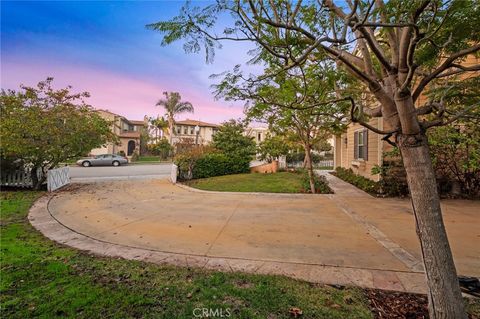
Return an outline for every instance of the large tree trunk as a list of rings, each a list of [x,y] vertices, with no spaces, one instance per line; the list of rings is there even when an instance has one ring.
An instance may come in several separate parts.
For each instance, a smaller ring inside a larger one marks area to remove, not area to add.
[[[38,178],[37,171],[41,169],[41,167],[34,166],[31,171],[30,174],[32,182],[33,189],[36,190],[40,190],[45,180],[45,177],[42,169],[42,174],[40,178]]]
[[[397,144],[400,150],[407,176],[416,224],[416,228],[421,246],[422,257],[425,268],[428,286],[429,314],[432,319],[445,318],[466,318],[463,302],[453,259],[442,217],[439,197],[436,185],[436,181],[427,142],[427,138],[424,134],[414,135],[399,135],[397,137]]]
[[[314,180],[314,174],[312,161],[311,156],[311,150],[310,145],[306,144],[305,146],[304,144],[305,154],[305,162],[308,173],[309,178],[310,190],[312,194],[315,194],[316,193]]]

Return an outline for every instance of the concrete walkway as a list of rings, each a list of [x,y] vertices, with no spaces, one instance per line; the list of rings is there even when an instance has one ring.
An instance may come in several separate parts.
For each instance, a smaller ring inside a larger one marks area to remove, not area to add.
[[[49,238],[73,247],[104,255],[186,266],[195,266],[228,271],[242,271],[285,275],[313,282],[368,287],[391,290],[418,292],[426,291],[412,215],[408,201],[377,199],[360,191],[356,193],[333,176],[329,177],[332,187],[338,191],[337,195],[237,194],[201,193],[171,185],[167,180],[133,181],[121,181],[72,186],[70,190],[61,191],[51,197],[44,197],[35,204],[29,215],[32,224]],[[480,259],[479,202],[452,201],[444,203],[445,218],[459,274],[480,276]]]

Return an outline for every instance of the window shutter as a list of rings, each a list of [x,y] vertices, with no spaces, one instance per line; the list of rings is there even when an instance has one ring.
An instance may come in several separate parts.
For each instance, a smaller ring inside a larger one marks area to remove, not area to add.
[[[354,132],[354,159],[358,159],[358,132]]]
[[[368,161],[368,129],[365,129],[364,132],[363,136],[364,152],[364,160]]]

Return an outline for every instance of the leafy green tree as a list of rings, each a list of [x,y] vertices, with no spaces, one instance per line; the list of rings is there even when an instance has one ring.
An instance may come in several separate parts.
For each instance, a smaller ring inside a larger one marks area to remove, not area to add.
[[[239,121],[233,120],[222,123],[222,124],[214,135],[211,145],[216,149],[229,156],[236,157],[249,162],[255,154],[256,150],[256,145],[252,138],[244,135],[245,125]]]
[[[83,100],[89,96],[88,92],[78,93],[71,93],[71,86],[58,90],[52,88],[53,78],[48,78],[34,87],[21,86],[20,91],[2,90],[0,97],[0,106],[2,117],[0,125],[1,152],[3,157],[13,157],[19,159],[32,166],[32,179],[35,189],[39,189],[45,180],[47,171],[62,162],[84,155],[94,148],[99,147],[109,141],[114,141],[115,139],[110,127],[111,123],[105,120],[88,105]],[[37,179],[37,171],[41,171],[41,177]]]
[[[174,130],[175,116],[179,115],[179,114],[188,112],[189,113],[193,113],[194,109],[193,105],[187,101],[181,101],[181,95],[177,92],[164,92],[165,98],[158,101],[156,105],[164,108],[166,112],[167,122],[168,120],[169,136],[169,143],[172,144],[173,139],[173,135],[175,134]]]
[[[260,160],[265,160],[270,163],[274,160],[277,160],[281,156],[288,154],[290,148],[285,138],[281,136],[275,135],[269,135],[258,145],[257,151]]]
[[[278,67],[276,59],[270,59],[264,62],[269,63],[266,73],[271,73],[275,76],[261,78],[253,81],[243,75],[239,69],[235,69],[231,72],[225,74],[223,79],[216,87],[217,96],[229,100],[244,100],[248,102],[245,107],[245,111],[249,120],[253,120],[267,122],[271,131],[277,135],[286,137],[304,149],[305,155],[305,164],[309,177],[311,193],[315,193],[315,176],[312,158],[312,151],[313,147],[333,134],[338,133],[345,129],[347,123],[345,116],[349,107],[347,100],[341,98],[337,100],[335,88],[348,84],[348,79],[340,72],[334,72],[333,65],[327,62],[311,64],[300,66],[287,72]],[[323,80],[318,84],[319,69],[322,70]]]
[[[431,0],[415,1],[385,0],[319,1],[237,1],[220,1],[202,8],[185,5],[180,15],[171,20],[152,24],[147,27],[164,33],[163,44],[169,44],[180,39],[185,39],[184,49],[191,52],[198,52],[203,48],[209,62],[222,40],[251,41],[259,48],[252,60],[274,57],[282,61],[285,71],[307,62],[314,62],[326,56],[363,84],[366,93],[371,97],[369,105],[352,97],[351,120],[385,137],[398,146],[406,172],[429,290],[429,312],[431,318],[466,318],[465,312],[454,263],[443,221],[434,172],[428,146],[427,129],[453,122],[477,107],[478,103],[463,106],[459,112],[446,112],[450,107],[441,101],[430,100],[422,101],[426,88],[436,85],[442,79],[480,70],[480,65],[460,65],[465,58],[480,51],[480,7],[477,0]],[[231,24],[219,31],[217,23],[225,13],[232,16]],[[382,118],[383,129],[369,125],[368,120],[373,117]],[[435,114],[432,120],[425,120],[424,114]]]

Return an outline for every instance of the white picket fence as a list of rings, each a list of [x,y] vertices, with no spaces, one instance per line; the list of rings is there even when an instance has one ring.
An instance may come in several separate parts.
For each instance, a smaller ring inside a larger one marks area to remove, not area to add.
[[[33,187],[33,183],[31,177],[31,168],[24,168],[23,170],[19,170],[12,172],[8,174],[3,174],[1,180],[1,186],[9,186],[14,187],[29,188]],[[41,174],[42,174],[40,170],[38,170],[37,173],[38,178],[41,178]]]
[[[56,190],[70,183],[69,170],[69,166],[49,170],[47,174],[47,188],[49,192],[55,191]]]
[[[15,187],[26,188],[33,188],[33,183],[31,177],[31,168],[27,167],[22,170],[18,170],[10,173],[2,175],[1,182],[1,186]],[[69,171],[69,167],[62,167],[60,168],[52,169],[47,172],[47,188],[50,192],[60,188],[70,183]],[[37,176],[39,179],[42,177],[42,173],[39,169],[37,172]]]
[[[334,161],[332,160],[324,160],[314,163],[314,167],[333,167],[334,165]],[[288,165],[288,167],[295,167],[293,168],[303,167],[303,162],[296,162],[292,163],[287,163]]]

